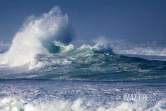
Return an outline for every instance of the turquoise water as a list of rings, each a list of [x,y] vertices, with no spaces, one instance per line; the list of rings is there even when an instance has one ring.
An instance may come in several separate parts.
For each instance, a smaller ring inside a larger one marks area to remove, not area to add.
[[[128,110],[137,111],[155,111],[159,110],[163,111],[166,110],[166,97],[165,93],[166,89],[165,77],[166,67],[166,61],[156,60],[149,60],[137,57],[130,57],[116,54],[112,52],[96,51],[86,47],[83,48],[71,49],[66,52],[60,52],[49,55],[37,55],[35,59],[36,59],[35,67],[30,70],[28,64],[23,66],[17,67],[6,67],[5,65],[1,65],[0,87],[0,110],[5,111],[73,111],[130,111]]]
[[[137,57],[129,57],[121,55],[110,53],[111,52],[94,51],[89,48],[85,47],[86,48],[81,48],[71,49],[66,52],[59,52],[54,54],[48,55],[37,55],[35,59],[37,61],[33,69],[29,70],[30,69],[23,70],[27,67],[20,68],[14,67],[16,68],[2,68],[1,70],[1,74],[0,79],[37,79],[58,80],[77,80],[98,81],[164,81],[166,78],[165,73],[166,75],[166,61],[156,60],[150,60],[144,59]]]

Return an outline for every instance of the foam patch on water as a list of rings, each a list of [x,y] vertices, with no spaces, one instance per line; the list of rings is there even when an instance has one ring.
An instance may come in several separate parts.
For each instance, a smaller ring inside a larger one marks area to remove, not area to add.
[[[165,83],[161,84],[161,83],[123,83],[101,82],[90,82],[68,81],[58,81],[28,80],[23,80],[21,81],[15,80],[13,81],[1,81],[0,88],[0,111],[153,111],[159,111],[157,110],[163,111],[166,109],[165,88]],[[141,94],[136,98],[129,95],[133,94]]]
[[[154,42],[150,43],[144,43],[134,44],[128,41],[113,40],[111,41],[108,40],[110,45],[111,45],[113,49],[115,52],[115,53],[119,54],[134,55],[138,55],[153,56],[164,56],[162,57],[166,56],[166,50],[165,46],[160,44],[159,42],[158,45],[153,43]]]
[[[166,106],[166,102],[165,100],[161,100],[157,102],[152,106],[147,106],[147,103],[145,102],[135,102],[131,103],[127,102],[119,102],[113,101],[109,103],[106,104],[98,103],[92,100],[86,100],[79,98],[73,101],[68,100],[64,100],[56,99],[48,101],[43,100],[39,100],[29,101],[23,99],[19,97],[6,97],[0,99],[0,110],[3,111],[156,111],[160,110],[161,111],[165,111]]]

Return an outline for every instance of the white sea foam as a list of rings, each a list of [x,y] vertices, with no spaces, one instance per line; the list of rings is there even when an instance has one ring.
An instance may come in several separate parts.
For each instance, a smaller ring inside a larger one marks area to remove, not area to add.
[[[109,53],[113,53],[113,51],[111,47],[111,46],[103,36],[99,37],[99,39],[95,40],[96,44],[92,47],[92,50],[104,52]]]
[[[151,110],[156,111],[160,110],[161,111],[165,111],[166,106],[165,105],[165,100],[161,100],[152,105],[146,106],[149,104],[145,102],[132,102],[134,103],[128,102],[117,102],[113,101],[107,104],[103,104],[97,103],[96,102],[92,100],[86,101],[83,99],[79,98],[73,101],[66,100],[62,99],[63,100],[56,99],[48,101],[39,100],[29,101],[29,102],[19,97],[6,97],[0,99],[0,110],[3,111],[153,111]]]
[[[135,44],[128,41],[118,40],[107,40],[109,45],[111,45],[111,48],[112,46],[114,52],[118,54],[122,54],[135,55],[140,55],[155,56],[166,56],[166,50],[165,46],[164,46],[159,43],[157,44],[159,45],[152,43],[154,42],[150,43],[142,43],[142,44],[140,43],[136,44],[135,42]]]
[[[166,56],[166,49],[164,48],[159,48],[155,47],[157,48],[149,47],[143,47],[139,46],[141,47],[137,47],[127,48],[126,46],[126,49],[117,49],[116,52],[120,54],[125,54],[138,55],[142,55],[157,56]]]
[[[9,51],[2,55],[0,55],[0,60],[1,58],[0,64],[6,64],[10,66],[19,66],[34,62],[34,59],[37,54],[45,54],[49,52],[50,51],[46,48],[49,48],[53,40],[61,40],[61,35],[63,35],[63,40],[65,39],[64,36],[68,36],[66,35],[69,34],[68,28],[68,16],[66,15],[61,14],[61,9],[60,11],[59,7],[53,7],[50,12],[46,13],[39,17],[32,16],[28,18],[24,25],[16,34],[12,42],[12,44],[9,50]]]

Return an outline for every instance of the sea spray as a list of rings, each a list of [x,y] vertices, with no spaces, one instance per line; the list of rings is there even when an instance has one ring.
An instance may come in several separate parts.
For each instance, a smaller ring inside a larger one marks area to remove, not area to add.
[[[61,41],[67,43],[68,43],[72,40],[71,35],[68,24],[68,17],[65,13],[65,15],[62,14],[60,9],[58,8],[60,7],[53,7],[50,12],[44,14],[39,17],[31,16],[28,19],[24,24],[22,28],[17,32],[12,42],[12,44],[9,50],[4,54],[0,55],[1,60],[0,63],[1,64],[6,64],[9,66],[19,66],[27,64],[33,63],[35,58],[37,54],[47,54],[51,51],[52,52],[54,51],[52,43],[55,40]]]

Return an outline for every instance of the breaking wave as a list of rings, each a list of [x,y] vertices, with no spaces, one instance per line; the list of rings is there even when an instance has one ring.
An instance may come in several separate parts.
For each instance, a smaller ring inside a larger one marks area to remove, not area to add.
[[[68,21],[68,17],[65,13],[65,15],[62,14],[60,9],[58,8],[60,7],[55,7],[51,9],[51,11],[40,16],[41,17],[30,16],[24,24],[24,25],[16,34],[12,42],[12,44],[9,50],[4,54],[0,56],[1,60],[0,63],[2,64],[6,64],[10,66],[19,66],[27,64],[32,62],[37,54],[47,54],[50,52],[55,52],[53,43],[51,43],[55,40],[68,44],[72,39],[72,28],[69,26]]]
[[[99,38],[94,45],[80,45],[80,47],[76,47],[75,45],[71,44],[74,34],[72,27],[69,24],[68,16],[62,13],[59,7],[54,7],[47,13],[45,13],[39,17],[33,16],[29,17],[20,30],[16,34],[12,42],[11,46],[7,52],[0,55],[0,67],[1,79],[33,79],[49,79],[82,80],[112,81],[145,80],[157,80],[162,79],[163,81],[166,77],[165,75],[166,71],[166,63],[165,50],[163,47],[160,51],[155,51],[155,49],[145,48],[137,47],[139,48],[129,48],[121,46],[120,44],[116,45],[110,42],[102,37]]]
[[[68,16],[62,13],[59,7],[54,7],[48,12],[38,17],[36,16],[32,16],[28,18],[21,29],[16,34],[9,49],[8,48],[10,45],[0,41],[0,111],[130,111],[128,110],[135,111],[137,110],[142,111],[159,111],[157,110],[165,111],[166,107],[166,98],[165,94],[166,90],[165,86],[166,74],[166,49],[157,47],[144,47],[125,44],[119,40],[118,43],[104,39],[104,37],[100,37],[99,39],[95,40],[95,44],[89,45],[81,43],[79,47],[71,43],[74,36],[73,30],[69,23]]]

